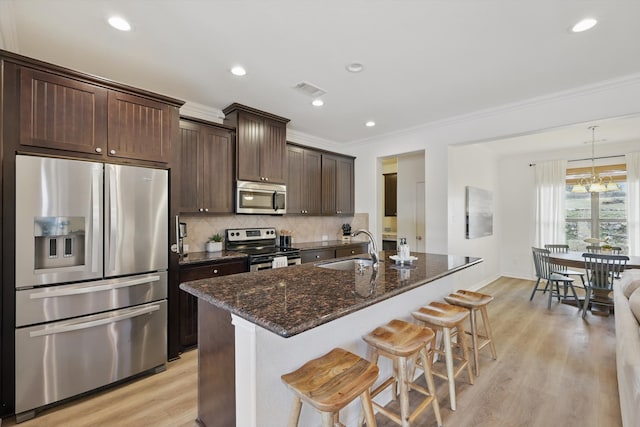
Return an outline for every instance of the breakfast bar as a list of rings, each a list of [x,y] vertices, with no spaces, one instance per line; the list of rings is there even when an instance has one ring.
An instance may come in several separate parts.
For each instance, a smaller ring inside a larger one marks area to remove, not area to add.
[[[198,307],[199,336],[198,421],[203,426],[279,426],[286,425],[292,397],[280,379],[281,375],[336,347],[340,347],[367,358],[367,347],[360,337],[372,329],[394,318],[410,319],[411,310],[444,296],[453,290],[452,274],[482,262],[481,258],[425,253],[411,253],[416,259],[410,264],[398,265],[390,257],[394,252],[380,252],[381,265],[377,270],[356,260],[345,268],[344,263],[329,265],[333,260],[182,283],[180,288],[199,298]],[[342,418],[350,426],[357,420],[359,409],[355,402],[343,411]],[[318,417],[306,406],[302,412],[300,425],[314,425]],[[380,376],[386,375],[392,367],[382,365]],[[391,398],[382,394],[375,399],[384,403]]]

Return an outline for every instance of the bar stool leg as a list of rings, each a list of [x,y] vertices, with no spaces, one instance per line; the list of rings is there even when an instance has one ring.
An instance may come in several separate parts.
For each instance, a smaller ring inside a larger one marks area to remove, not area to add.
[[[451,408],[454,412],[456,409],[455,382],[452,350],[450,329],[443,326],[442,331],[444,345],[445,357],[446,368],[448,380],[450,399]]]
[[[322,427],[334,427],[334,414],[330,412],[321,412],[322,420]]]
[[[470,312],[470,316],[471,332],[473,352],[474,361],[474,365],[475,375],[479,377],[479,357],[477,327],[476,310],[471,308]]]
[[[364,415],[366,422],[367,427],[377,426],[376,425],[375,417],[371,400],[370,391],[366,390],[360,397],[362,404]],[[360,422],[359,425],[363,425]]]
[[[431,355],[427,355],[427,352],[424,348],[420,353],[421,358],[423,367],[423,372],[426,380],[428,392],[433,396],[432,405],[438,426],[442,426],[442,421],[439,407],[439,403],[437,398],[436,391],[431,368],[433,361]]]
[[[406,357],[398,357],[398,381],[400,384],[400,403],[401,415],[402,427],[410,427],[409,420],[410,415],[409,408],[409,392],[408,388],[407,367],[407,361]]]
[[[490,349],[493,359],[496,360],[497,358],[497,354],[495,346],[489,321],[486,306],[484,306],[480,309],[486,334],[489,341]]]
[[[301,414],[302,403],[301,399],[298,397],[294,397],[293,403],[288,422],[288,427],[297,427],[299,420],[300,412]]]
[[[474,383],[474,378],[471,367],[467,341],[463,321],[457,325],[458,333],[460,337],[462,346],[463,354],[464,359],[467,361],[466,368],[467,368],[468,378],[471,385],[475,384]]]

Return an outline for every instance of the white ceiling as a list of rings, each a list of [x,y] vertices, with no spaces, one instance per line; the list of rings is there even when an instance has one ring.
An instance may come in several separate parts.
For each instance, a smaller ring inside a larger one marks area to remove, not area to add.
[[[0,40],[8,50],[220,110],[234,101],[292,119],[289,128],[336,142],[356,141],[450,117],[584,86],[640,72],[640,0],[543,0],[535,1],[491,0],[324,0],[0,0]],[[291,89],[304,80],[327,91],[322,109],[310,106],[310,98]],[[568,28],[585,16],[597,17],[599,23],[592,31],[572,35]],[[112,13],[128,18],[134,29],[127,33],[115,31],[105,21]],[[344,67],[355,60],[364,64],[364,72],[350,75]],[[240,79],[228,71],[235,64],[243,64],[249,73]],[[378,126],[366,129],[363,122],[374,119]]]

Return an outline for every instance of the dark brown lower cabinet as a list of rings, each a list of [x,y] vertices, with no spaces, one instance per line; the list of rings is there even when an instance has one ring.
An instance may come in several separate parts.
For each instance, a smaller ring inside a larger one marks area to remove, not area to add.
[[[307,263],[320,261],[337,258],[345,257],[358,254],[367,253],[368,249],[368,243],[363,242],[354,243],[345,245],[329,246],[325,248],[311,249],[301,250],[301,263]]]
[[[198,299],[187,292],[179,290],[179,341],[182,351],[198,345]],[[233,274],[240,273],[248,271],[247,259],[237,259],[239,260],[221,261],[210,262],[205,264],[187,265],[180,266],[180,283],[196,280],[204,279]]]

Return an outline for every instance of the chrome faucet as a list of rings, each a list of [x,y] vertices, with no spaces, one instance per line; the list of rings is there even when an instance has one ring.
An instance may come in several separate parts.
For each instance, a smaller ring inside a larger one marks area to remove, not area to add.
[[[373,263],[373,267],[377,269],[379,262],[379,256],[377,247],[375,239],[371,233],[365,229],[359,229],[354,232],[350,235],[353,237],[363,233],[367,235],[369,239],[369,255],[371,256]]]

